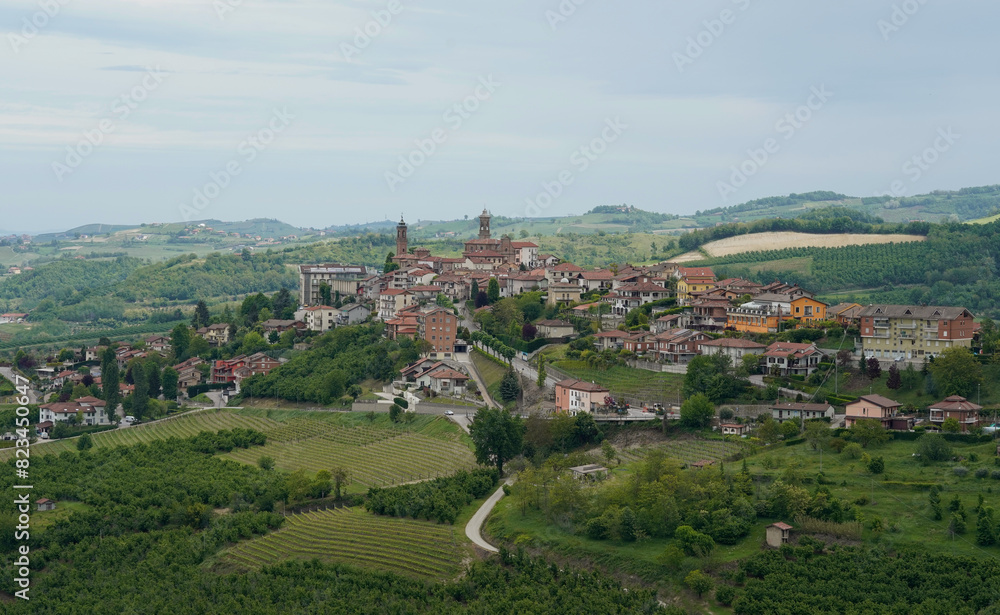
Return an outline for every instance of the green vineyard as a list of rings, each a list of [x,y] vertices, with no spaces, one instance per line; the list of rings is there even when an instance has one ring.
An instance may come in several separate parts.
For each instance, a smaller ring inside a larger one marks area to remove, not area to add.
[[[136,444],[173,437],[186,438],[194,436],[203,431],[214,432],[236,428],[248,428],[268,433],[281,427],[281,423],[265,418],[243,415],[224,410],[209,410],[194,412],[158,422],[93,434],[92,438],[95,448],[103,448]],[[67,450],[76,451],[76,439],[66,439],[52,442],[39,441],[31,446],[32,455],[57,454]],[[10,456],[12,449],[0,450],[0,459],[5,459]]]
[[[341,467],[348,468],[352,482],[368,487],[385,486],[450,475],[462,469],[471,469],[477,466],[473,454],[465,444],[420,434],[370,426],[358,426],[338,429],[310,436],[297,437],[287,430],[281,434],[287,440],[269,442],[266,447],[235,451],[224,456],[244,463],[255,464],[262,455],[272,457],[278,469],[292,471],[302,469],[313,472]]]
[[[284,528],[268,535],[241,543],[229,549],[222,557],[224,561],[246,569],[255,569],[290,559],[314,559],[392,571],[414,577],[434,579],[450,579],[456,575],[462,558],[461,538],[452,526],[419,521],[376,516],[361,509],[342,508],[288,516]]]

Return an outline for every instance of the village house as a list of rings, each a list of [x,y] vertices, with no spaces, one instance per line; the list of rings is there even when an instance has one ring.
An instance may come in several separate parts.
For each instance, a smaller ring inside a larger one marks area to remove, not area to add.
[[[809,376],[816,370],[823,356],[822,352],[814,344],[783,342],[775,342],[768,347],[763,356],[764,367],[768,373],[777,372],[780,376],[798,375]]]
[[[604,291],[612,289],[614,274],[608,270],[595,270],[593,271],[584,271],[579,273],[577,277],[578,283],[585,292],[594,291]]]
[[[638,331],[631,334],[623,340],[623,349],[638,355],[656,351],[657,346],[656,337],[652,332],[646,331]]]
[[[570,282],[564,277],[562,281],[549,285],[546,304],[550,306],[567,306],[580,301],[582,290],[578,284]]]
[[[331,299],[337,295],[343,296],[359,296],[362,283],[374,272],[363,266],[330,263],[315,265],[299,265],[299,304],[304,306],[319,305],[323,302],[321,288],[323,284],[329,287]]]
[[[771,410],[772,416],[776,421],[781,422],[792,420],[801,422],[802,421],[818,419],[833,419],[835,414],[835,410],[833,406],[828,404],[814,403],[782,403],[771,406]]]
[[[597,409],[603,406],[605,397],[611,394],[609,390],[593,383],[575,379],[566,379],[557,383],[555,387],[555,406],[557,412],[568,412],[572,417],[581,412],[593,413]]]
[[[317,332],[325,332],[334,329],[338,324],[341,311],[331,306],[320,305],[303,308],[294,313],[296,321],[303,322],[305,330]]]
[[[198,367],[205,363],[200,357],[193,357],[179,364],[173,366],[173,368],[178,374],[178,382],[177,386],[179,394],[186,395],[190,387],[200,384],[202,380],[202,373]]]
[[[612,330],[598,333],[594,336],[596,349],[603,351],[613,349],[622,349],[624,341],[630,334],[619,330]]]
[[[69,422],[75,420],[81,425],[110,425],[106,411],[106,402],[96,398],[88,396],[69,402],[56,402],[39,405],[39,422],[50,421],[54,423],[59,422]]]
[[[865,308],[857,303],[841,303],[827,308],[827,318],[834,320],[844,328],[858,324],[860,312]]]
[[[397,312],[415,303],[414,296],[406,290],[394,289],[388,289],[381,292],[379,296],[379,307],[378,316],[381,321],[388,321],[395,318]]]
[[[0,324],[20,323],[24,322],[28,315],[27,313],[6,313],[1,315],[0,316]]]
[[[722,354],[730,358],[731,362],[735,366],[740,364],[744,355],[750,354],[755,355],[761,355],[768,349],[765,345],[754,342],[750,340],[739,338],[721,338],[712,340],[706,340],[698,343],[698,348],[699,354],[706,355]]]
[[[628,312],[646,304],[671,297],[671,292],[662,286],[649,282],[626,284],[605,296],[604,300],[612,303],[612,313],[624,317]]]
[[[285,331],[293,329],[298,330],[302,330],[306,328],[306,324],[304,322],[297,319],[290,320],[272,319],[262,322],[262,327],[265,334],[268,334],[272,332],[282,333]]]
[[[537,335],[539,337],[547,339],[566,338],[574,335],[575,331],[572,323],[560,320],[541,320],[536,323]]]
[[[677,301],[678,305],[686,305],[691,298],[692,292],[709,290],[715,286],[716,276],[711,268],[703,267],[679,267],[674,276],[678,278],[677,287]]]
[[[685,329],[671,329],[654,337],[658,357],[662,360],[677,364],[687,363],[699,354],[698,344],[709,339],[707,335],[702,332]]]
[[[827,320],[827,304],[806,296],[802,296],[792,300],[790,304],[790,313],[791,317],[797,319],[805,325],[812,325]]]
[[[230,325],[227,323],[215,323],[197,330],[196,334],[208,341],[211,346],[218,346],[228,344],[230,340]]]
[[[911,360],[928,356],[936,356],[949,347],[970,348],[974,337],[979,328],[971,312],[961,307],[888,305],[870,305],[859,313],[860,329],[864,356],[882,359]]]
[[[440,395],[452,395],[459,396],[464,395],[469,377],[462,373],[449,368],[434,370],[426,376],[430,383],[430,389]]]
[[[430,356],[437,358],[451,358],[454,353],[454,348],[459,320],[451,310],[436,306],[432,306],[416,312],[418,327],[418,335],[430,344]]]
[[[144,343],[147,348],[154,351],[161,352],[168,351],[171,347],[171,342],[169,337],[163,336],[153,336],[145,339]]]
[[[954,395],[934,404],[929,407],[929,420],[931,425],[941,428],[947,419],[953,418],[959,422],[961,432],[965,433],[979,425],[979,413],[983,407],[968,401],[965,397]]]
[[[366,321],[369,317],[371,313],[371,309],[367,306],[361,303],[353,303],[342,306],[337,317],[337,323],[342,326],[359,324]]]
[[[868,419],[878,420],[885,429],[893,429],[893,420],[899,413],[901,407],[900,403],[877,394],[862,395],[857,401],[847,404],[846,409],[845,427],[851,427],[859,420]]]

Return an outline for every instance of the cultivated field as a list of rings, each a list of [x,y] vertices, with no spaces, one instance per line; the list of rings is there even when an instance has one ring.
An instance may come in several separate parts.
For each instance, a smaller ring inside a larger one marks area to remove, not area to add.
[[[247,416],[224,410],[209,410],[194,412],[166,420],[132,427],[93,434],[92,438],[95,448],[101,448],[135,444],[174,437],[185,438],[194,436],[203,431],[214,432],[236,428],[249,428],[268,433],[282,427],[281,423],[262,417]],[[51,442],[39,441],[31,446],[32,455],[56,454],[68,450],[75,451],[77,439],[73,438]],[[10,456],[12,449],[0,450],[0,459],[5,459]]]
[[[735,236],[705,244],[701,249],[711,257],[720,257],[749,252],[780,249],[791,247],[842,247],[852,245],[862,245],[924,241],[926,237],[915,235],[891,234],[816,234],[793,232],[766,232]],[[670,260],[677,262],[688,262],[702,260],[705,256],[699,252],[690,252]]]
[[[623,397],[633,405],[678,402],[680,398],[680,391],[685,376],[679,374],[659,373],[620,366],[615,366],[604,370],[588,367],[586,361],[572,360],[564,360],[551,364],[557,369],[572,377],[597,384],[608,388],[614,398]]]
[[[390,571],[415,577],[433,579],[450,579],[456,575],[463,556],[459,543],[464,539],[453,526],[414,520],[377,516],[359,508],[342,508],[294,515],[287,518],[285,526],[275,532],[234,546],[222,555],[222,561],[247,569],[254,569],[291,559],[314,559]]]

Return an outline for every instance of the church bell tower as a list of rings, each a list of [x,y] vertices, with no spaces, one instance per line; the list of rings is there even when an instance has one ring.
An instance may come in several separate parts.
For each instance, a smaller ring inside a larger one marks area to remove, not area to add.
[[[398,257],[407,253],[408,248],[407,226],[401,215],[401,220],[397,226],[396,249],[396,256]]]
[[[484,208],[483,212],[479,217],[480,222],[479,239],[490,239],[490,226],[491,216],[485,208]]]

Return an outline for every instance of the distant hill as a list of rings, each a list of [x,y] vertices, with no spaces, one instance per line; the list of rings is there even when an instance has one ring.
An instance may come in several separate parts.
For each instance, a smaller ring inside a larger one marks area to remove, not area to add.
[[[136,227],[133,225],[114,225],[94,223],[81,226],[59,233],[48,233],[39,235],[35,237],[35,241],[46,241],[66,239],[72,239],[79,235],[87,235],[91,236],[112,233]]]

